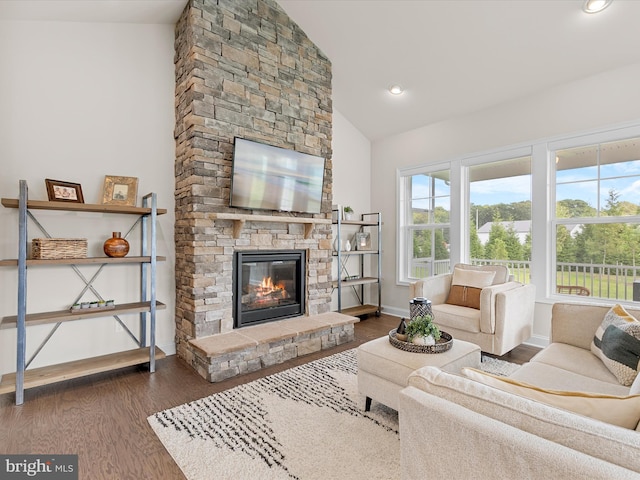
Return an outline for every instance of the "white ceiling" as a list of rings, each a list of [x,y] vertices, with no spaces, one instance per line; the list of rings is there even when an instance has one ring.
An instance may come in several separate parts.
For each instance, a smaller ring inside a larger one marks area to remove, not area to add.
[[[640,0],[614,0],[611,6],[598,15],[587,15],[581,11],[583,0],[277,0],[281,6],[332,61],[334,106],[369,139],[374,140],[432,123],[467,114],[604,71],[640,62]],[[175,23],[187,0],[0,0],[0,20],[26,20],[145,23]],[[392,97],[386,90],[392,83],[401,83],[407,91],[402,96]]]

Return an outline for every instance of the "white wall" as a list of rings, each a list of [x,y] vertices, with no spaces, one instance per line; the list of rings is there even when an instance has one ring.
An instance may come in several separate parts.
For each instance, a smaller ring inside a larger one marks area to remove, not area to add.
[[[640,64],[635,64],[554,88],[533,96],[504,104],[467,116],[424,127],[376,142],[372,146],[372,209],[382,211],[385,224],[383,239],[385,251],[383,258],[383,304],[391,311],[408,311],[408,287],[396,285],[396,170],[400,167],[427,164],[454,159],[465,154],[475,153],[564,134],[585,132],[602,127],[640,120],[640,114],[637,107],[640,103]],[[534,336],[548,338],[550,306],[543,301],[537,303]]]
[[[159,207],[169,210],[159,221],[158,254],[167,256],[167,261],[159,264],[158,299],[168,306],[158,314],[157,343],[167,354],[174,351],[174,166],[174,110],[173,25],[160,25],[46,22],[0,22],[0,56],[2,68],[0,79],[0,193],[2,197],[17,198],[19,179],[28,180],[30,199],[47,199],[44,178],[81,183],[86,203],[101,203],[104,175],[130,176],[139,178],[138,205],[142,194],[157,192]],[[33,367],[136,347],[125,333],[116,333],[114,318],[64,323],[33,363]],[[101,255],[102,244],[112,231],[128,231],[135,217],[116,215],[41,212],[36,215],[52,236],[89,238],[89,255]],[[29,268],[28,313],[66,308],[84,286],[69,267]],[[102,295],[119,303],[138,300],[138,267],[118,265],[107,268],[94,284]],[[0,258],[17,258],[17,209],[0,208]],[[1,267],[0,272],[0,316],[16,315],[16,268]],[[0,330],[0,373],[15,371],[15,330]],[[51,326],[29,328],[27,340],[28,355],[36,348]],[[138,322],[136,314],[121,317],[135,329]],[[136,252],[138,229],[132,233],[132,255]],[[29,237],[41,236],[31,222]],[[96,268],[84,267],[85,275],[90,276]]]
[[[371,213],[371,142],[346,119],[339,111],[334,108],[333,117],[332,165],[333,169],[333,204],[338,204],[342,206],[350,205],[356,214]],[[356,300],[352,293],[351,289],[343,289],[343,308],[357,304]],[[333,292],[332,301],[332,310],[337,310],[337,292]],[[335,261],[332,272],[333,278],[337,278],[337,266]],[[356,268],[352,261],[349,266],[356,274]]]

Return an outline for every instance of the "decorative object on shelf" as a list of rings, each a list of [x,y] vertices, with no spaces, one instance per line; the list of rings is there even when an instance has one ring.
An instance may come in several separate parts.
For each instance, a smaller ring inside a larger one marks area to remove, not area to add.
[[[81,309],[88,309],[90,306],[90,302],[86,301],[81,303]]]
[[[81,305],[80,303],[76,303],[71,306],[71,310],[73,311],[81,309]]]
[[[332,220],[333,222],[337,222],[339,218],[342,213],[342,206],[338,204],[333,204],[332,207]]]
[[[32,241],[32,259],[62,259],[87,258],[87,239],[79,238],[72,239],[58,238],[34,238]]]
[[[68,182],[49,179],[45,179],[45,182],[49,201],[73,202],[78,203],[84,203],[84,200],[80,184]]]
[[[347,240],[345,241],[344,250],[347,251],[351,251],[351,244],[349,240]]]
[[[354,275],[349,275],[345,276],[344,281],[360,280],[361,276],[356,274]]]
[[[103,191],[103,198],[102,203],[107,204],[133,206],[136,206],[137,196],[138,178],[134,177],[112,176],[105,176]]]
[[[354,241],[356,250],[371,250],[371,237],[369,232],[356,232],[354,236]]]
[[[98,308],[98,306],[99,306],[97,301],[92,301],[91,303],[90,301],[90,306],[88,307],[92,309],[94,308]]]
[[[396,329],[396,338],[401,341],[406,341],[408,337],[406,333],[406,326],[407,328],[406,322],[404,317],[402,317],[400,322],[397,328]]]
[[[434,354],[446,352],[446,351],[450,350],[453,344],[453,339],[451,335],[443,331],[442,330],[440,340],[436,341],[435,345],[420,345],[400,340],[396,338],[397,334],[395,328],[389,332],[389,340],[392,346],[401,350],[416,353]]]
[[[341,250],[341,245],[339,245],[338,241],[338,237],[336,236],[333,243],[333,248],[334,252],[337,252]]]
[[[129,244],[127,240],[121,237],[121,232],[113,232],[111,238],[107,239],[104,243],[103,249],[105,254],[110,257],[119,258],[126,256],[129,251]]]
[[[344,218],[342,219],[349,221],[349,220],[353,220],[354,216],[354,212],[352,208],[349,206],[345,206],[343,210],[344,216]]]
[[[441,334],[440,329],[433,322],[433,317],[430,315],[424,315],[422,316],[417,316],[411,319],[406,328],[406,333],[410,342],[417,344],[429,346],[435,345],[436,341],[440,340]]]
[[[115,304],[114,300],[110,300],[112,299],[106,301],[106,306],[111,307],[115,306]]]

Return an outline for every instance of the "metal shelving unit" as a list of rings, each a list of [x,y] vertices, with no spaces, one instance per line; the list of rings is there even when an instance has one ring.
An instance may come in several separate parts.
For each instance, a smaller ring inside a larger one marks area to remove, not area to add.
[[[360,220],[342,220],[342,212],[334,210],[337,214],[337,219],[332,222],[337,228],[336,236],[338,248],[332,253],[337,261],[338,272],[337,279],[333,281],[333,289],[337,290],[338,300],[338,312],[354,316],[360,316],[375,313],[378,317],[382,311],[381,302],[382,285],[381,280],[382,250],[381,240],[382,236],[382,221],[380,212],[360,214]],[[352,237],[356,232],[368,232],[375,235],[375,246],[372,242],[371,249],[361,250],[342,250],[342,240],[347,230]],[[343,288],[351,288],[359,301],[359,305],[342,309],[342,302]],[[365,304],[365,285],[375,285],[377,292],[377,305]],[[376,256],[375,276],[364,277],[365,265],[364,261],[366,256]],[[357,274],[349,275],[349,258],[357,258]]]
[[[18,259],[0,260],[0,266],[18,266],[18,296],[17,315],[2,318],[0,329],[17,328],[17,358],[15,374],[5,374],[0,381],[0,393],[15,391],[17,405],[24,403],[24,389],[148,362],[150,371],[155,372],[155,360],[166,355],[155,345],[156,311],[167,307],[156,299],[157,262],[166,258],[157,256],[156,241],[156,230],[157,216],[166,213],[166,209],[157,209],[157,194],[151,193],[143,197],[143,207],[136,207],[28,200],[28,188],[25,180],[19,182],[19,199],[2,198],[0,202],[5,208],[18,208],[19,242]],[[47,238],[51,238],[30,210],[57,210],[75,212],[91,212],[134,215],[138,218],[125,237],[141,222],[142,256],[120,258],[98,257],[75,259],[59,259],[49,260],[27,259],[28,229],[29,218]],[[69,265],[86,285],[74,302],[78,301],[88,289],[99,299],[103,298],[92,284],[105,267],[113,264],[139,264],[141,268],[140,302],[120,304],[108,310],[73,313],[67,310],[27,314],[27,268],[52,265]],[[87,320],[113,315],[139,348],[91,358],[33,369],[27,368],[63,322]],[[52,329],[30,358],[26,359],[27,326],[53,324]],[[140,314],[140,333],[139,338],[129,330],[118,316],[122,314]],[[97,272],[88,280],[77,265],[99,265]],[[145,338],[149,319],[149,339]]]

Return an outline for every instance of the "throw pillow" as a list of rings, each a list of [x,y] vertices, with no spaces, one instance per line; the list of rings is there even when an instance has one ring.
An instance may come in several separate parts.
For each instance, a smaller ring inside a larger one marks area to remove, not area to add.
[[[472,270],[459,268],[454,268],[452,283],[449,295],[445,303],[449,304],[463,306],[476,309],[480,309],[480,295],[483,288],[491,285],[495,276],[495,271]]]
[[[640,395],[618,396],[581,392],[574,392],[543,389],[523,382],[519,382],[509,378],[496,376],[471,368],[462,368],[463,374],[469,378],[483,384],[542,403],[586,416],[608,423],[634,430],[640,421]]]
[[[608,311],[596,332],[591,345],[591,350],[615,376],[622,385],[630,386],[634,381],[638,373],[640,358],[640,323],[619,304],[613,307]]]

